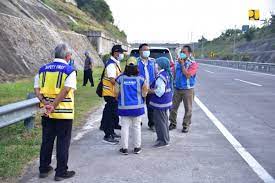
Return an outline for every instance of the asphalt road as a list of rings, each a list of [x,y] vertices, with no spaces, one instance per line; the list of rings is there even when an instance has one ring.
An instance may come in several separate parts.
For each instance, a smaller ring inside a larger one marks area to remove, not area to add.
[[[185,108],[181,105],[178,118],[178,129],[171,132],[171,143],[169,147],[155,150],[152,146],[156,138],[156,134],[148,130],[145,119],[142,128],[142,136],[143,152],[139,155],[130,154],[125,156],[118,154],[119,145],[113,146],[102,143],[103,132],[98,130],[102,108],[91,115],[83,129],[75,131],[70,151],[69,167],[78,173],[75,177],[63,182],[98,183],[124,183],[129,182],[139,183],[143,182],[154,183],[242,183],[274,182],[275,170],[275,76],[234,70],[227,68],[222,68],[200,64],[196,93],[197,97],[194,105],[192,125],[189,134],[184,134],[180,132],[181,123]],[[34,162],[19,182],[52,182],[54,174],[45,179],[38,179],[38,162]]]

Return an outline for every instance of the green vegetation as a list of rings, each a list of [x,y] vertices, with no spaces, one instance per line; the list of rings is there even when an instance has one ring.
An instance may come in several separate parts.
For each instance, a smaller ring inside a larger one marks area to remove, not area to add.
[[[96,18],[96,20],[102,23],[108,22],[113,23],[114,23],[114,19],[112,15],[112,13],[108,4],[103,0],[77,0],[78,7],[84,11],[89,13],[92,16]]]
[[[253,43],[255,41],[270,39],[275,37],[275,33],[273,30],[275,25],[270,24],[271,20],[266,20],[261,28],[250,27],[248,31],[244,32],[239,29],[229,29],[221,33],[221,35],[211,41],[209,41],[204,37],[198,40],[195,50],[196,57],[205,57],[217,59],[232,60],[236,59],[238,60],[249,61],[251,56],[247,53],[240,53],[237,51],[238,47],[249,43]],[[235,55],[234,52],[234,38],[235,40]]]
[[[22,170],[28,162],[38,157],[40,148],[41,140],[41,131],[40,118],[38,115],[36,118],[35,128],[29,132],[24,128],[23,122],[0,129],[0,182],[6,179],[10,180],[13,177],[18,177],[22,172]],[[95,89],[88,86],[82,87],[83,72],[78,72],[77,81],[78,79],[77,89],[75,97],[75,108],[76,112],[75,115],[74,126],[78,126],[81,125],[92,108],[100,104],[102,98],[96,97]],[[5,104],[19,100],[25,100],[27,93],[33,91],[33,78],[13,83],[1,84],[0,85],[1,104]],[[94,78],[96,87],[98,82],[103,68],[96,68],[94,71]]]
[[[82,32],[91,30],[96,31],[107,31],[109,34],[122,41],[126,41],[126,34],[113,24],[114,20],[113,19],[112,13],[107,3],[103,0],[77,0],[79,8],[75,6],[70,3],[66,3],[62,0],[42,0],[44,3],[55,10],[67,20],[69,28],[73,31],[81,33]],[[68,17],[68,15],[74,18],[77,23],[72,22]]]

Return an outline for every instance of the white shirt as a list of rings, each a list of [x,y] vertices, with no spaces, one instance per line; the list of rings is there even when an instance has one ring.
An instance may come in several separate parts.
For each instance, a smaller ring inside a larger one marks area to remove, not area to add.
[[[150,86],[150,81],[149,76],[150,78],[149,73],[149,72],[147,68],[148,63],[148,59],[147,62],[145,61],[141,58],[142,63],[144,64],[145,78],[147,86]]]
[[[156,83],[154,91],[157,96],[160,97],[164,94],[166,89],[166,85],[164,81],[159,77],[156,81]],[[163,70],[163,69],[158,72],[159,73],[163,71]]]
[[[69,87],[75,90],[77,89],[76,82],[77,84],[76,79],[76,73],[75,71],[73,72],[67,77],[65,81],[64,86]],[[36,74],[35,78],[34,79],[34,88],[40,88],[39,85],[39,74]],[[53,63],[54,62],[58,62],[61,63],[68,64],[65,60],[61,59],[54,59]]]
[[[120,66],[120,62],[117,60],[112,56],[110,57],[116,64],[113,63],[108,65],[106,68],[107,76],[108,78],[112,78],[116,79],[117,75],[117,68],[116,63],[119,67]]]

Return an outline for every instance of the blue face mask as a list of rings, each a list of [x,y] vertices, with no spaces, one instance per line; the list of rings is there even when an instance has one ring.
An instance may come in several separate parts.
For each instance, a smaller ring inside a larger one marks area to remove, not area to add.
[[[188,56],[184,53],[180,53],[179,56],[180,59],[186,59],[187,57]]]
[[[144,51],[143,50],[142,55],[144,58],[148,58],[150,55],[150,51]]]
[[[124,54],[120,53],[118,59],[120,61],[124,59]]]

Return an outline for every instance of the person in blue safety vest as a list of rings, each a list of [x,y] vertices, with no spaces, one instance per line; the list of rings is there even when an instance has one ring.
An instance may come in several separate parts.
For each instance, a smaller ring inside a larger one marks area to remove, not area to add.
[[[170,112],[170,116],[169,117],[170,123],[169,130],[171,130],[176,129],[177,123],[177,113],[180,103],[184,103],[185,112],[182,125],[182,132],[184,133],[188,133],[190,127],[192,114],[192,106],[194,98],[194,89],[196,82],[196,75],[198,68],[198,64],[197,64],[192,56],[192,50],[190,46],[186,45],[182,49],[179,55],[178,61],[176,62],[175,83],[175,88],[173,98],[173,106]]]
[[[173,77],[170,68],[170,64],[169,60],[165,57],[161,57],[156,59],[156,61],[158,69],[158,73],[155,80],[152,85],[152,89],[149,90],[149,93],[153,94],[150,100],[149,104],[150,106],[153,110],[153,122],[154,122],[157,135],[157,140],[154,146],[155,148],[167,146],[169,145],[170,137],[169,138],[168,116],[168,110],[172,107],[172,103]]]
[[[122,154],[127,155],[128,151],[129,127],[132,126],[133,130],[134,142],[134,153],[138,155],[141,151],[141,116],[145,114],[145,110],[144,97],[146,97],[148,90],[145,78],[139,75],[137,63],[137,59],[135,57],[131,57],[127,60],[124,73],[116,79],[116,96],[118,100],[118,115],[122,117],[120,122],[121,128],[121,142],[122,148],[119,150]]]
[[[154,81],[155,79],[155,59],[149,57],[150,55],[150,49],[148,44],[144,43],[139,46],[139,52],[140,56],[138,59],[138,66],[139,74],[142,76],[146,79],[146,84],[147,84],[149,88],[150,86]],[[148,122],[148,126],[150,130],[155,131],[155,129],[152,116],[152,110],[149,106],[150,96],[152,95],[147,95],[146,100],[147,112]]]

